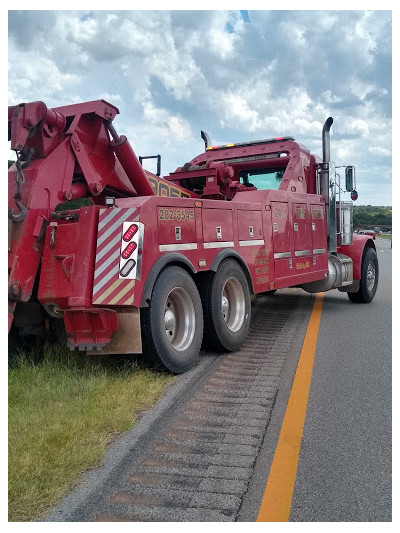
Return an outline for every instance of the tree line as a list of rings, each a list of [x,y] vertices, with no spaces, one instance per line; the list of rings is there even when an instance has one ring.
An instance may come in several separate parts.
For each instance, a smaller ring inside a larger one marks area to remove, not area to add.
[[[383,231],[387,231],[392,229],[392,206],[374,206],[370,205],[362,206],[353,205],[353,226],[355,230],[360,229],[373,229],[374,227],[378,227]]]

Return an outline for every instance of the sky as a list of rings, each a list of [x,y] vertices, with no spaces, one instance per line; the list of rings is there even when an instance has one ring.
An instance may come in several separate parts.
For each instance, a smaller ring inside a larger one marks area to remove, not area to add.
[[[138,157],[161,154],[161,173],[167,175],[205,150],[199,131],[206,130],[215,145],[290,135],[317,155],[322,155],[321,138],[322,124],[331,115],[334,121],[331,131],[331,158],[338,165],[355,165],[358,196],[357,205],[392,205],[392,12],[388,10],[284,10],[147,10],[86,10],[8,10],[8,105],[40,100],[53,107],[103,98],[119,108],[120,114],[113,120],[117,133],[127,135]],[[145,162],[148,170],[156,170],[151,162]]]

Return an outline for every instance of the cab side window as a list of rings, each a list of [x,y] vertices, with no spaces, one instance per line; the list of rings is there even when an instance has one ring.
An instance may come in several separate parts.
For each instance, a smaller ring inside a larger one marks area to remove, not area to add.
[[[283,168],[268,168],[266,169],[262,169],[244,170],[240,171],[239,176],[241,183],[248,187],[255,187],[260,190],[277,190],[281,183],[285,169]]]

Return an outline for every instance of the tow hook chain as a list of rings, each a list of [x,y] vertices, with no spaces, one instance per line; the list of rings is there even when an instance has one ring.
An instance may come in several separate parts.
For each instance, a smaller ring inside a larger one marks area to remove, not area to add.
[[[17,158],[16,165],[17,170],[16,175],[16,192],[14,195],[14,199],[19,211],[18,213],[14,213],[10,206],[8,209],[8,216],[12,221],[17,223],[22,222],[25,218],[27,214],[27,208],[21,203],[22,197],[22,186],[25,182],[25,177],[23,171],[24,168],[30,163],[34,150],[30,149],[27,159],[22,164],[20,158],[21,154],[20,151],[16,151]]]

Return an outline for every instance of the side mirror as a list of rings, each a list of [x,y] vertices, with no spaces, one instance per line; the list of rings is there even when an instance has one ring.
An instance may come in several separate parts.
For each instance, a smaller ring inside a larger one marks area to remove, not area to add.
[[[355,167],[353,166],[346,166],[345,169],[345,189],[348,193],[349,192],[353,191],[355,187]]]

